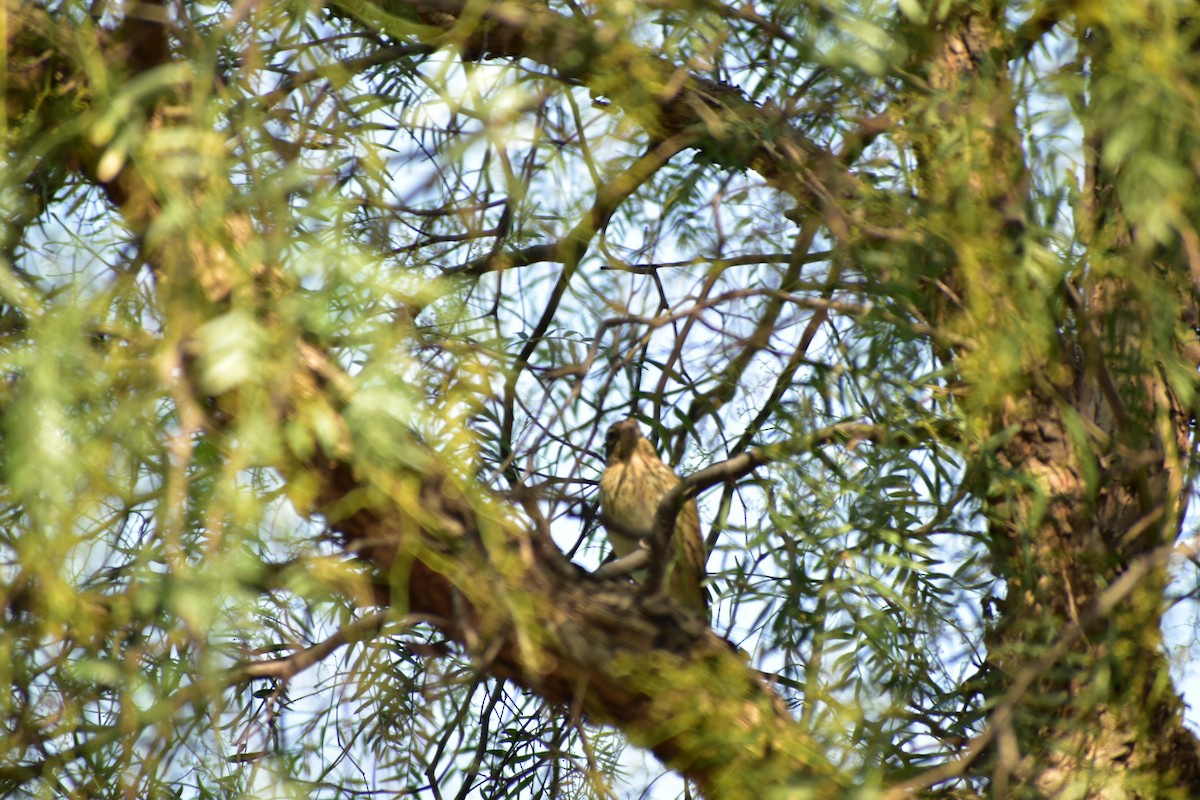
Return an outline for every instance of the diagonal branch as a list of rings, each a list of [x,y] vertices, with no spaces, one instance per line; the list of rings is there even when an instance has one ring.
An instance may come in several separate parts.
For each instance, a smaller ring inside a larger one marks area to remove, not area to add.
[[[331,636],[290,656],[247,664],[235,670],[229,678],[230,684],[258,678],[273,678],[284,682],[317,663],[345,645],[369,638],[381,630],[389,615],[388,611],[378,611],[366,615],[339,629]]]
[[[311,441],[290,439],[272,454],[269,464],[296,490],[296,509],[327,522],[345,551],[371,562],[404,612],[433,620],[448,637],[462,644],[482,674],[509,680],[552,703],[573,705],[596,722],[612,724],[712,795],[748,797],[803,781],[819,793],[837,793],[845,782],[820,745],[781,708],[773,691],[708,627],[671,602],[631,592],[620,582],[597,580],[574,567],[543,537],[534,536],[518,522],[520,512],[473,484],[407,430],[358,430],[347,418],[358,388],[336,358],[295,330],[283,345],[292,357],[264,363],[272,390],[270,411],[296,429],[311,428]],[[278,314],[295,281],[256,246],[266,227],[228,199],[238,196],[225,170],[212,170],[183,188],[153,158],[131,158],[113,168],[99,169],[102,152],[83,136],[65,140],[71,168],[100,187],[123,215],[155,277],[157,300],[181,342],[179,368],[164,374],[182,396],[202,392],[206,340],[194,331],[228,314],[236,298],[240,309],[287,336]],[[664,141],[636,165],[634,173],[603,190],[588,225],[598,230],[616,204],[691,139],[690,132]],[[88,72],[66,47],[56,54],[62,66],[61,85],[83,118],[90,114]],[[195,397],[197,408],[216,407],[231,426],[246,405],[237,385]],[[175,221],[170,236],[148,237],[169,204],[182,198],[201,212]],[[286,675],[341,644],[337,636],[294,660],[256,669]],[[39,41],[36,47],[9,49],[10,63],[37,61],[44,49],[72,39],[65,28],[60,41]],[[36,109],[37,82],[11,87],[9,109]],[[404,460],[384,461],[365,436],[392,436]],[[80,758],[113,741],[99,734],[60,758]],[[155,112],[155,98],[145,98],[144,117],[161,126],[187,123]],[[173,700],[146,713],[150,722],[170,719],[180,708]],[[747,731],[737,746],[714,750],[712,743],[731,730]],[[37,765],[0,774],[18,780],[41,769]],[[591,233],[571,243],[580,255]],[[320,416],[320,431],[311,421],[314,408]],[[196,695],[210,688],[198,681]],[[124,724],[110,734],[125,735]]]
[[[581,84],[620,107],[630,119],[639,123],[652,138],[662,140],[686,131],[702,131],[706,135],[688,146],[701,148],[713,161],[729,168],[749,168],[805,206],[817,209],[835,232],[846,229],[846,221],[833,201],[859,192],[858,181],[839,158],[807,137],[778,108],[757,105],[737,88],[680,69],[660,55],[627,42],[619,49],[610,45],[618,33],[583,16],[564,16],[533,0],[410,0],[333,0],[331,7],[396,39],[421,38],[434,44],[456,43],[466,60],[494,57],[529,60],[555,71],[563,82]],[[415,11],[422,25],[400,21],[400,11]]]
[[[713,464],[686,477],[662,498],[655,513],[652,535],[649,539],[652,561],[656,568],[645,584],[650,592],[661,586],[664,569],[676,518],[687,501],[713,486],[735,482],[763,465],[827,444],[852,444],[865,441],[913,446],[920,441],[915,432],[890,429],[884,426],[858,422],[844,422],[822,428],[784,442],[750,448],[723,461]],[[935,437],[942,438],[956,435],[948,426],[944,429],[932,432]]]

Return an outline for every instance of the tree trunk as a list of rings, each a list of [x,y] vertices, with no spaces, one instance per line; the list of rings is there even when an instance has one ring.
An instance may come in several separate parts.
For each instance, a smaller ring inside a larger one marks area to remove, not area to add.
[[[1097,262],[1054,283],[1038,283],[1036,259],[1044,246],[1026,220],[1025,172],[1005,63],[995,57],[1010,45],[999,35],[1001,4],[988,12],[965,8],[947,18],[929,56],[930,94],[910,120],[936,119],[917,135],[931,213],[955,217],[956,241],[945,242],[952,265],[940,276],[928,314],[942,327],[987,343],[951,356],[965,384],[962,404],[984,445],[977,456],[993,463],[988,485],[978,487],[988,517],[993,567],[1007,586],[998,616],[987,637],[992,706],[1016,701],[1012,715],[993,715],[991,770],[995,797],[1025,785],[1042,795],[1096,798],[1183,796],[1200,791],[1200,762],[1194,736],[1183,727],[1180,700],[1170,680],[1160,633],[1167,552],[1178,535],[1184,511],[1189,421],[1156,365],[1141,362],[1142,343],[1153,309],[1142,307],[1125,279],[1107,278]],[[1089,187],[1090,215],[1109,219],[1104,259],[1135,259],[1127,232],[1113,229],[1120,217],[1115,188],[1098,179]],[[1104,619],[1093,619],[1103,591],[1140,559],[1151,559],[1155,565]],[[1056,664],[1040,662],[1035,656],[1081,626],[1089,628]],[[1169,269],[1146,263],[1119,270]]]

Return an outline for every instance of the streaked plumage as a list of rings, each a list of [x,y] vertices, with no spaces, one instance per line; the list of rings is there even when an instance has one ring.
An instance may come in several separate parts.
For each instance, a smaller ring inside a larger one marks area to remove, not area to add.
[[[619,558],[629,554],[639,546],[640,540],[650,535],[659,501],[681,480],[658,456],[652,444],[643,437],[635,419],[626,419],[611,426],[607,432],[605,445],[606,467],[600,479],[600,503],[609,541]],[[690,499],[678,514],[671,540],[672,560],[665,583],[671,596],[708,619],[706,594],[703,585],[707,558],[695,501]]]

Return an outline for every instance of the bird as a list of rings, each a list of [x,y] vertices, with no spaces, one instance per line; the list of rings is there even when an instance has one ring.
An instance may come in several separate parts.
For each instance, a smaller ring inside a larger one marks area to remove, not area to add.
[[[636,420],[631,417],[615,423],[608,429],[605,440],[606,465],[599,482],[601,517],[609,541],[618,559],[633,553],[652,532],[657,508],[664,496],[682,481],[680,477],[660,459],[653,445],[643,436]],[[708,620],[707,596],[703,586],[707,556],[704,539],[701,534],[697,506],[694,500],[688,500],[677,515],[670,545],[671,561],[664,578],[669,596]]]

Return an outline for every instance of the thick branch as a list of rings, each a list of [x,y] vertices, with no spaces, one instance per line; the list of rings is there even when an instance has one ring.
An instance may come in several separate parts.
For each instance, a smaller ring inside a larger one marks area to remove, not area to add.
[[[736,88],[700,76],[681,73],[677,65],[627,40],[621,48],[612,47],[614,32],[583,18],[561,15],[532,0],[475,3],[464,0],[418,0],[401,4],[406,9],[414,9],[426,27],[398,22],[401,0],[335,0],[331,5],[349,15],[392,36],[404,39],[433,34],[431,41],[456,43],[467,59],[494,57],[526,59],[550,68],[565,82],[580,83],[619,106],[628,117],[639,122],[653,138],[664,139],[686,131],[706,131],[706,137],[692,144],[724,167],[753,169],[773,185],[805,204],[819,209],[833,229],[845,229],[845,223],[833,200],[856,192],[857,181],[838,159],[791,126],[780,110],[757,105]],[[458,25],[468,12],[478,23],[468,31]]]
[[[597,581],[573,566],[546,541],[515,524],[516,512],[463,480],[406,431],[389,431],[408,455],[401,464],[373,459],[374,448],[362,446],[342,413],[355,399],[356,385],[331,356],[298,334],[288,346],[295,357],[270,364],[273,410],[294,425],[316,406],[323,417],[319,442],[279,452],[273,466],[312,503],[302,510],[327,520],[347,551],[371,562],[390,584],[393,597],[411,612],[438,621],[445,634],[463,645],[482,672],[514,682],[552,702],[573,705],[597,721],[613,723],[713,796],[749,797],[804,781],[819,794],[842,784],[820,746],[779,707],[776,696],[722,638],[670,600],[630,592],[624,583]],[[180,225],[145,246],[143,256],[155,273],[164,314],[186,308],[173,322],[186,351],[173,375],[182,403],[204,376],[192,373],[204,356],[204,341],[190,332],[227,311],[235,294],[270,323],[292,283],[276,264],[255,259],[255,240],[264,234],[245,213],[215,205],[236,194],[221,170],[205,175],[213,184],[182,195],[204,208],[204,227]],[[159,218],[173,173],[165,171],[148,178],[140,168],[157,169],[154,159],[129,159],[114,170],[98,169],[99,151],[81,141],[71,156],[82,175],[98,183],[119,208],[139,242]],[[639,172],[605,192],[588,228],[599,228],[611,207],[645,177]],[[227,426],[236,423],[237,389],[226,389],[217,400]],[[88,103],[87,71],[77,66],[72,77],[81,110]],[[282,675],[339,643],[337,638],[293,662],[269,667]],[[668,143],[637,166],[649,171],[678,149]],[[10,107],[35,108],[35,99],[10,96]],[[737,746],[713,747],[738,731]]]

